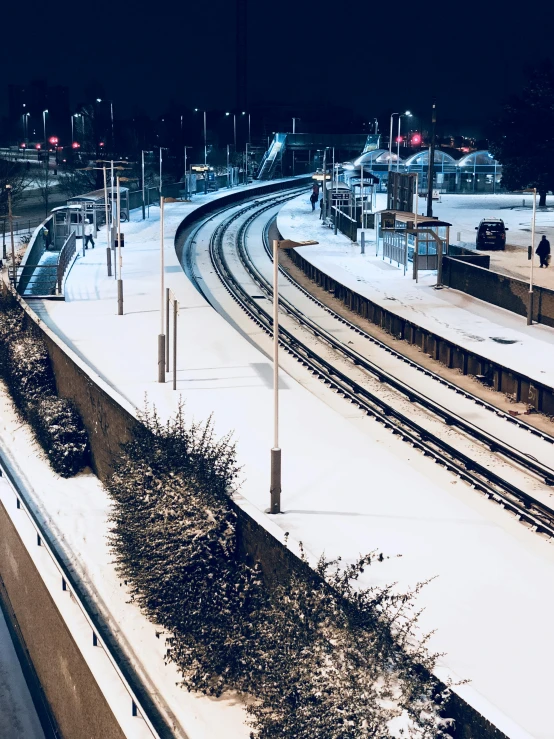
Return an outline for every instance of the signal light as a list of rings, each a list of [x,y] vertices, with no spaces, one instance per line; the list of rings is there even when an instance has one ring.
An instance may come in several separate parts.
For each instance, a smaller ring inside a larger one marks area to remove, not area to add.
[[[105,145],[105,143],[101,141],[100,143],[99,141],[99,146],[102,147],[106,146]]]
[[[72,144],[72,148],[75,149],[80,148],[80,144],[77,142],[73,142]]]
[[[421,144],[422,139],[420,134],[418,133],[414,133],[411,140],[412,145],[418,146],[417,145]]]
[[[49,142],[54,145],[58,143],[59,139],[57,137],[53,136],[49,138]]]
[[[39,143],[38,142],[35,146],[36,149],[39,150],[41,149],[41,144]]]
[[[20,148],[26,148],[26,144],[27,143],[23,142],[20,144]]]

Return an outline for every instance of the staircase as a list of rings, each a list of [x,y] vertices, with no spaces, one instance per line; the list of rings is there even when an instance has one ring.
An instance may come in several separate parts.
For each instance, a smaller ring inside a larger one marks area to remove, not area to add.
[[[286,142],[287,134],[281,133],[276,133],[269,148],[263,158],[258,172],[257,179],[262,180],[267,180],[275,178],[278,167],[282,162],[283,153],[286,147]]]

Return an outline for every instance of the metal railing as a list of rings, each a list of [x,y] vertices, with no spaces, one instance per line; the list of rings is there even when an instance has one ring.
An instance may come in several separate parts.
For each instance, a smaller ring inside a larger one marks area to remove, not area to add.
[[[63,289],[63,281],[65,274],[69,267],[73,258],[76,253],[76,233],[72,232],[67,238],[59,254],[57,266],[57,283],[58,293],[62,295]]]
[[[352,218],[335,206],[331,208],[335,226],[339,230],[354,242],[357,242],[357,224],[356,220]]]

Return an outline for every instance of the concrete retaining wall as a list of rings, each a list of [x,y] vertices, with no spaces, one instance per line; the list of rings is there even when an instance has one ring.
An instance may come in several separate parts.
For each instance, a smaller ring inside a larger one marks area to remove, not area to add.
[[[69,739],[90,739],[95,736],[104,739],[126,739],[124,734],[106,701],[80,650],[74,640],[33,561],[3,505],[0,502],[0,572],[3,588],[15,615],[20,632],[49,705],[54,715],[62,737]]]

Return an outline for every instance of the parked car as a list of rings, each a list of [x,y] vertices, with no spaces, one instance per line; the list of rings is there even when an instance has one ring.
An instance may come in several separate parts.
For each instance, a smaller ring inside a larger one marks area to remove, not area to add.
[[[504,250],[506,241],[506,233],[509,229],[505,227],[503,220],[499,219],[483,219],[478,227],[474,227],[477,231],[476,240],[476,248],[479,250]]]

